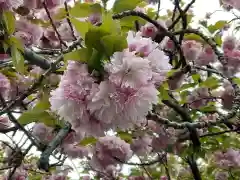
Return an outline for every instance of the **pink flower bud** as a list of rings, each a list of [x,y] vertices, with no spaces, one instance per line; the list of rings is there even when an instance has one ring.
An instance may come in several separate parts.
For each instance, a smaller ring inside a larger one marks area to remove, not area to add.
[[[157,29],[153,24],[149,23],[148,23],[146,24],[142,27],[141,28],[142,36],[145,37],[151,37],[153,40],[157,34]]]

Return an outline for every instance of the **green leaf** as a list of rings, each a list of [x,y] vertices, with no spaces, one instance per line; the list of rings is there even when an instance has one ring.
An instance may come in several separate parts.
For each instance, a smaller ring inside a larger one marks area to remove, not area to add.
[[[98,3],[93,4],[83,3],[77,2],[79,3],[75,3],[74,7],[69,10],[69,14],[74,17],[86,17],[93,13],[100,13],[102,12],[102,8],[100,4]]]
[[[115,52],[119,52],[128,47],[127,43],[126,38],[122,37],[124,36],[116,35],[109,35],[102,37],[101,41],[105,49],[105,52],[108,57],[112,56],[114,53]]]
[[[15,18],[13,12],[9,11],[4,11],[3,14],[4,21],[6,26],[7,31],[9,35],[13,34],[15,31]]]
[[[95,70],[99,71],[100,73],[102,69],[103,71],[103,59],[104,55],[103,52],[99,51],[98,51],[95,49],[93,49],[92,55],[88,62],[87,61],[88,65],[90,71]]]
[[[76,50],[66,54],[64,54],[64,61],[72,60],[82,62],[87,62],[91,57],[92,53],[92,49],[86,48],[83,48]]]
[[[18,72],[23,73],[24,71],[24,58],[22,54],[15,45],[12,45],[11,50],[11,55],[13,62],[14,67],[15,67]]]
[[[160,98],[163,100],[168,100],[169,99],[169,95],[167,90],[162,86],[160,86],[159,90],[160,94]]]
[[[90,4],[86,3],[82,3],[78,2],[79,3],[75,3],[74,7],[70,9],[69,10],[69,14],[74,17],[85,17],[89,16],[90,12],[91,14],[91,9]]]
[[[132,134],[131,134],[127,132],[121,132],[123,131],[117,133],[117,135],[123,140],[129,143],[133,142],[132,141]]]
[[[22,125],[26,125],[33,122],[39,122],[43,123],[48,126],[52,126],[59,125],[61,126],[61,122],[60,122],[51,116],[50,113],[47,112],[47,108],[48,110],[50,106],[49,99],[49,97],[48,96],[44,96],[41,100],[39,100],[37,104],[31,109],[27,111],[26,111],[18,118],[18,122]]]
[[[227,21],[219,20],[221,21],[218,21],[213,25],[208,26],[208,29],[210,33],[214,33],[215,31],[220,30],[223,28],[224,28],[224,27],[227,23]]]
[[[114,34],[119,34],[121,33],[120,29],[121,31],[120,21],[118,20],[113,20],[112,18],[112,14],[110,13],[105,13],[102,18],[102,22],[101,29],[105,30],[107,32]]]
[[[84,146],[91,145],[95,144],[97,141],[97,139],[93,137],[87,137],[83,139],[80,143],[80,145]]]
[[[187,98],[189,94],[189,91],[183,91],[180,93],[181,101],[179,103],[181,104],[185,104],[187,102]]]
[[[218,33],[214,38],[215,41],[218,46],[221,46],[222,44],[222,38]]]
[[[219,80],[217,78],[213,77],[210,77],[208,78],[204,81],[200,83],[201,88],[202,87],[206,87],[211,89],[215,89],[219,87]]]
[[[9,39],[10,44],[13,45],[19,50],[23,52],[24,51],[24,47],[20,40],[13,36],[12,35]]]
[[[110,35],[110,33],[99,27],[91,27],[87,33],[86,32],[85,39],[85,43],[88,48],[94,48],[100,52],[103,52],[104,51],[104,47],[103,47],[101,42],[101,38],[107,35]]]
[[[120,20],[121,30],[125,30],[127,32],[130,30],[135,29],[135,25],[134,22],[137,21],[141,24],[145,24],[146,21],[141,18],[133,16],[127,16],[129,17],[125,17],[121,19]]]
[[[127,10],[131,10],[135,9],[138,4],[142,2],[142,0],[115,0],[115,2],[113,6],[113,12],[115,13],[119,13]]]
[[[200,74],[196,73],[192,75],[192,79],[193,79],[195,83],[199,83],[199,81],[201,78]]]
[[[91,26],[92,25],[88,22],[83,22],[78,20],[74,18],[70,18],[71,23],[73,24],[76,29],[80,34],[82,38],[85,38],[85,35],[88,31]]]
[[[201,107],[200,110],[202,112],[209,112],[216,111],[216,106],[212,105],[207,105],[209,106]]]
[[[240,78],[233,78],[233,82],[237,84],[238,85],[240,85]]]
[[[184,38],[186,40],[194,40],[198,42],[205,43],[203,39],[199,36],[195,34],[187,34],[189,35],[185,35]]]

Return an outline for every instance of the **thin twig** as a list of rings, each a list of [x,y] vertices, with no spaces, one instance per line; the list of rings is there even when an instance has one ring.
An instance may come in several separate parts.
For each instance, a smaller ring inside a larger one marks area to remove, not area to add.
[[[66,18],[68,23],[71,30],[72,35],[75,41],[76,40],[77,40],[76,36],[75,36],[73,27],[71,22],[69,18],[69,13],[68,8],[67,1],[65,1],[64,4],[67,17]]]
[[[47,6],[45,2],[43,2],[43,6],[51,23],[52,26],[58,37],[60,44],[65,45],[63,46],[68,47],[66,43],[62,40],[61,36],[58,31],[54,23],[53,19],[52,19],[49,11]]]
[[[155,21],[156,20],[159,18],[159,14],[161,5],[161,0],[158,0],[158,5],[156,15]]]

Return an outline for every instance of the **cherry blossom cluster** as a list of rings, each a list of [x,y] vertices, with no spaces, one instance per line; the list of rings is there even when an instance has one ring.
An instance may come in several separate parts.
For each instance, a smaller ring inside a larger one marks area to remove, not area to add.
[[[213,63],[216,61],[216,57],[215,53],[212,48],[208,45],[202,46],[202,44],[194,40],[187,40],[183,42],[182,47],[183,52],[186,59],[186,60],[194,62],[196,65],[203,66],[210,65],[208,64]]]
[[[223,169],[235,168],[239,168],[240,164],[240,152],[237,150],[229,148],[229,149],[225,150],[227,151],[221,152],[216,152],[215,155],[215,161],[218,166]]]
[[[236,74],[239,70],[240,64],[240,55],[239,42],[235,37],[231,36],[227,36],[223,41],[223,45],[222,46],[224,53],[225,58],[227,62],[227,64],[225,68],[224,66],[223,72],[227,73],[231,75],[232,75]]]
[[[126,129],[130,128],[145,121],[145,117],[154,104],[158,104],[158,90],[156,89],[157,85],[161,84],[166,78],[167,73],[171,68],[168,57],[157,46],[150,38],[144,38],[138,33],[129,32],[127,39],[128,43],[128,49],[123,50],[123,52],[118,52],[114,53],[110,61],[104,65],[106,73],[106,79],[98,84],[95,78],[90,74],[89,74],[87,65],[82,63],[70,61],[57,89],[51,93],[52,97],[50,98],[51,108],[54,111],[64,119],[72,124],[74,130],[84,132],[88,135],[95,135],[93,136],[103,135],[104,131],[117,128]]]

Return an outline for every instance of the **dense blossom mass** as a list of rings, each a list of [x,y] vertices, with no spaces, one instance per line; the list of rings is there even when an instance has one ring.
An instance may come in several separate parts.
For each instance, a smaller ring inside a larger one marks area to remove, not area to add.
[[[93,179],[114,180],[143,180],[200,179],[219,180],[240,179],[240,164],[239,133],[240,129],[239,112],[240,92],[239,88],[240,52],[240,41],[235,32],[239,31],[239,20],[240,0],[219,0],[222,9],[235,14],[234,18],[229,21],[222,20],[212,23],[210,18],[219,11],[206,13],[205,19],[196,18],[192,8],[197,4],[194,0],[189,2],[169,1],[174,7],[163,11],[166,2],[154,0],[131,1],[127,0],[115,0],[111,8],[108,0],[97,1],[93,0],[76,1],[72,0],[0,0],[1,23],[0,40],[0,131],[1,135],[0,154],[0,179],[27,180],[67,180],[70,176],[70,172],[79,171],[77,179],[89,180]],[[40,152],[40,157],[31,152]]]

